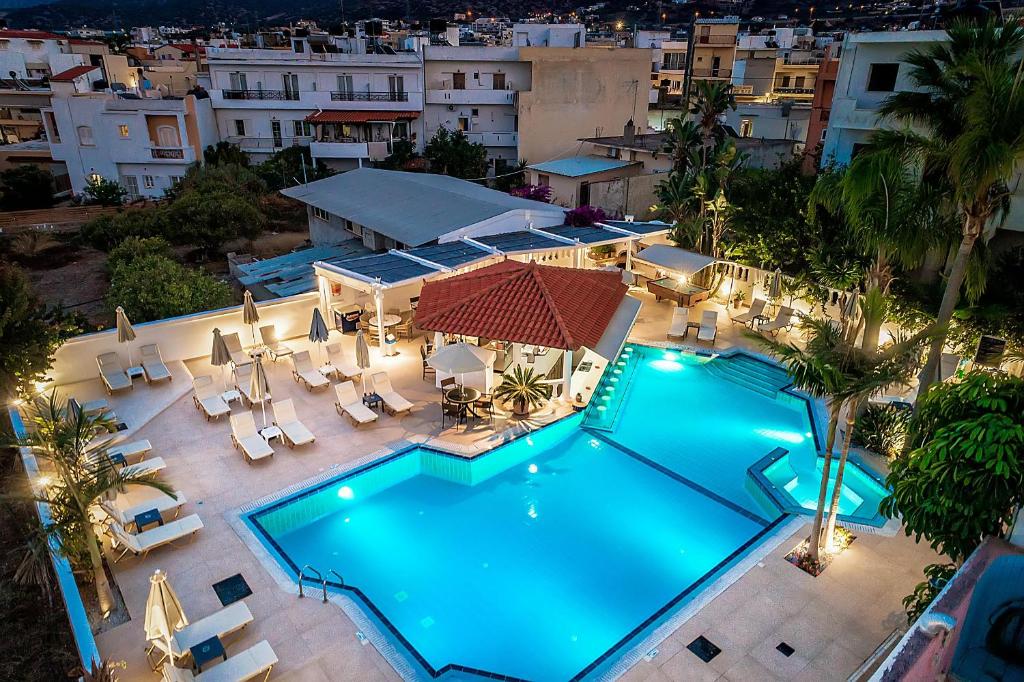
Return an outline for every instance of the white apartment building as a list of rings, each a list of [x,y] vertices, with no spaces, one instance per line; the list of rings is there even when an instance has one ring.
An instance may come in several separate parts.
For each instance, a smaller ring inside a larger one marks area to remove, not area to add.
[[[67,37],[42,31],[28,30],[0,30],[0,77],[7,79],[12,77],[23,80],[38,80],[67,70],[72,67],[86,63],[86,56],[71,53]]]
[[[239,144],[241,148],[259,160],[289,145],[309,145],[313,157],[340,171],[387,157],[393,139],[410,139],[421,150],[423,142],[421,113],[423,109],[422,55],[410,52],[373,53],[364,39],[333,38],[333,52],[314,52],[301,42],[290,50],[208,48],[207,53],[211,96],[220,138]]]
[[[426,139],[430,139],[440,127],[464,131],[470,141],[484,145],[487,149],[490,168],[499,173],[508,166],[514,166],[518,157],[518,97],[520,91],[529,91],[531,87],[531,64],[519,61],[518,47],[480,47],[464,46],[460,47],[425,47],[424,72],[426,96],[423,119]]]
[[[203,149],[217,141],[217,132],[210,100],[189,95],[183,98],[124,98],[109,91],[97,92],[86,91],[73,79],[51,81],[53,92],[50,107],[43,110],[43,120],[53,159],[66,163],[72,189],[78,195],[88,184],[101,178],[118,182],[128,191],[130,198],[158,198],[197,161],[201,162]]]

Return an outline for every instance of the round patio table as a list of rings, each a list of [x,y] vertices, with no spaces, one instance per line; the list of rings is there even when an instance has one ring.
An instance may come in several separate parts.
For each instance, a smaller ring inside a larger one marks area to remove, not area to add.
[[[399,324],[402,320],[401,316],[390,314],[385,314],[382,319],[382,323],[385,328]],[[369,317],[368,324],[371,326],[378,326],[378,319],[376,315]]]
[[[472,403],[479,399],[481,395],[480,391],[476,389],[468,387],[457,387],[449,390],[445,393],[446,399],[450,402],[463,405]]]

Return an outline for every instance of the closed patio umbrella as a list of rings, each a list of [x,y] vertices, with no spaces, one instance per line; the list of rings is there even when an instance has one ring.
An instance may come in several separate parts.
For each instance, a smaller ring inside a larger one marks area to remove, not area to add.
[[[119,306],[116,309],[116,320],[117,338],[119,343],[129,343],[135,340],[136,334],[131,324],[124,311],[123,307]],[[129,362],[129,366],[133,365],[131,355],[131,348],[129,344],[128,352]]]
[[[370,362],[369,349],[363,332],[361,329],[357,331],[355,342],[355,360],[358,367],[364,370],[370,368]],[[365,371],[363,374],[365,378]]]
[[[310,341],[317,344],[322,349],[322,344],[327,342],[329,338],[329,331],[319,308],[314,308],[310,329],[308,337]],[[322,350],[317,351],[321,366],[323,363],[322,354]]]
[[[212,366],[225,368],[231,361],[231,355],[218,327],[213,330],[213,340],[210,360]],[[222,382],[226,391],[227,389],[225,374],[222,368]]]
[[[266,411],[266,399],[270,394],[269,386],[263,362],[263,355],[261,352],[253,353],[253,367],[251,376],[250,393],[255,399],[259,400],[262,408],[263,420],[264,427],[268,426]]]
[[[847,299],[843,311],[843,316],[849,323],[853,323],[857,318],[859,311],[859,294],[855,289],[846,293]]]
[[[768,294],[768,299],[774,302],[781,298],[782,273],[780,269],[777,269],[771,282]]]
[[[244,294],[243,311],[243,320],[245,324],[250,325],[254,344],[256,343],[255,334],[255,325],[260,321],[259,313],[250,291],[246,290]]]
[[[163,571],[157,570],[150,578],[151,585],[146,604],[145,619],[144,627],[147,641],[161,641],[165,646],[165,650],[173,663],[171,640],[175,631],[182,629],[188,622],[177,596]]]

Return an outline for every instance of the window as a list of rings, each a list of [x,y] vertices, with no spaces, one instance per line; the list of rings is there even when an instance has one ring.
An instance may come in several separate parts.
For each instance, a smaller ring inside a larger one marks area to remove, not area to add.
[[[806,80],[804,76],[799,76],[795,78],[795,82],[794,84],[796,88],[804,88]]]
[[[403,101],[405,97],[404,94],[404,76],[391,75],[388,79],[389,87],[389,94],[391,101]]]
[[[753,132],[753,124],[752,120],[748,119],[742,119],[740,123],[740,137],[751,137]]]
[[[550,176],[546,174],[538,174],[538,185],[546,187],[550,185]]]
[[[101,175],[94,171],[87,175],[87,180],[90,185],[95,185],[100,183],[103,179]]]
[[[870,92],[894,92],[899,68],[899,63],[876,63],[870,65],[867,87],[866,90]]]
[[[229,73],[230,85],[230,90],[247,90],[247,79],[245,73],[237,72]]]
[[[337,90],[343,96],[351,96],[354,91],[353,88],[353,79],[351,75],[347,74],[337,75]]]
[[[166,147],[175,148],[180,146],[180,140],[177,127],[169,125],[162,125],[157,128],[158,145],[162,147]]]
[[[245,121],[237,118],[234,122],[234,128],[236,136],[246,136]]]
[[[782,77],[781,87],[786,88],[790,87],[790,76],[786,75]]]
[[[667,70],[681,70],[685,68],[685,53],[681,52],[670,52],[663,55],[663,68]]]
[[[471,116],[476,117],[480,116],[479,115],[479,109],[477,108],[471,108]]]
[[[456,90],[464,90],[466,87],[466,73],[457,72],[453,74],[452,88]]]
[[[276,120],[271,122],[271,128],[274,147],[282,147],[283,145],[281,122]]]
[[[301,137],[305,136],[308,137],[313,135],[312,124],[303,120],[296,120],[294,123],[294,135],[297,137]]]
[[[118,127],[119,136],[122,138],[129,138],[130,132],[128,124],[119,124]]]
[[[324,210],[318,207],[314,206],[312,209],[313,215],[318,219],[325,222],[330,222],[330,214]]]
[[[496,73],[492,75],[492,89],[497,90],[502,90],[506,89],[506,75],[502,73]]]
[[[344,219],[345,229],[353,234],[357,236],[362,236],[362,227],[358,224],[354,223],[348,219]]]
[[[156,185],[155,181],[155,177],[151,175],[143,175],[143,187],[146,189],[153,189]]]
[[[92,127],[84,125],[77,128],[79,143],[84,146],[94,146],[94,141]]]
[[[458,117],[458,130],[465,132],[469,130],[469,117]]]
[[[304,53],[304,42],[300,40],[294,40],[293,43],[293,49],[295,53]]]
[[[295,101],[299,99],[299,89],[298,76],[295,74],[283,74],[282,77],[285,99]]]
[[[140,199],[138,180],[136,176],[127,175],[122,177],[124,186],[127,191],[129,200],[134,201]]]

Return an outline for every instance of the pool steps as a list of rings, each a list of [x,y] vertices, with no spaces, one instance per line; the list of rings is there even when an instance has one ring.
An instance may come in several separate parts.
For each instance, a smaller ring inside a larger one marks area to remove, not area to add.
[[[783,368],[766,363],[744,354],[737,354],[730,357],[717,358],[707,364],[708,371],[718,377],[727,380],[771,398],[775,398],[778,392],[793,382]]]

